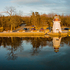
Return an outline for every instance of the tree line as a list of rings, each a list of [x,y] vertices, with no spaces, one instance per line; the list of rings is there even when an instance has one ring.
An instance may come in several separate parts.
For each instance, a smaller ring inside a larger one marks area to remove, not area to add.
[[[14,30],[22,24],[26,23],[24,24],[29,25],[33,25],[37,27],[37,28],[45,26],[52,27],[53,25],[53,19],[55,15],[56,14],[50,13],[52,14],[41,14],[40,16],[39,12],[32,12],[32,15],[28,16],[23,16],[23,17],[19,15],[14,14],[16,15],[12,14],[13,11],[9,12],[11,13],[7,12],[9,15],[7,16],[2,15],[4,16],[1,15],[0,18],[0,27],[3,27],[3,30],[12,30],[10,31]],[[70,19],[70,14],[69,16],[59,15],[59,17],[61,20],[61,26],[70,26],[70,21],[69,23]]]

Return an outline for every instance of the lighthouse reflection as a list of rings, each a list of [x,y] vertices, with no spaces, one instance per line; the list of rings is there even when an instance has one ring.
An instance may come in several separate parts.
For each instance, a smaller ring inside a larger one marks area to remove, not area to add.
[[[60,45],[61,39],[61,37],[53,37],[53,42],[54,52],[57,52],[55,53],[59,52]]]

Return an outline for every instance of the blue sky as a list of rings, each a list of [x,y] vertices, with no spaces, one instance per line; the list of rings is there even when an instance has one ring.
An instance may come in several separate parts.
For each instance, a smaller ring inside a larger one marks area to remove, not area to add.
[[[11,6],[15,8],[16,8],[16,12],[19,14],[23,13],[22,14],[23,16],[26,15],[28,15],[32,12],[36,12],[36,11],[40,13],[40,14],[44,14],[44,13],[48,14],[51,13],[55,13],[60,15],[64,14],[65,15],[70,15],[70,0],[1,0],[0,3],[0,12],[5,11],[6,6],[7,7],[11,7]],[[2,14],[4,13],[0,13],[1,14]]]

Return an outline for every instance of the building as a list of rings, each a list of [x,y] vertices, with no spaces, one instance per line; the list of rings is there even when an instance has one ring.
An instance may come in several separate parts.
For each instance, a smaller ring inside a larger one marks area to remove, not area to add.
[[[60,23],[59,16],[56,15],[54,18],[53,23],[53,33],[57,33],[62,32],[61,29]]]

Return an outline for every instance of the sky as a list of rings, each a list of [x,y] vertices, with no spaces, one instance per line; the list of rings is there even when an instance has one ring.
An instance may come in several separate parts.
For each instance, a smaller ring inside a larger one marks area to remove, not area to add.
[[[3,14],[8,15],[5,13],[1,13],[2,12],[6,11],[6,7],[14,7],[16,9],[16,13],[24,16],[27,15],[31,15],[32,12],[39,12],[39,14],[44,14],[55,13],[60,15],[64,14],[62,15],[70,15],[70,0],[1,0],[0,3],[0,10],[0,14]]]

